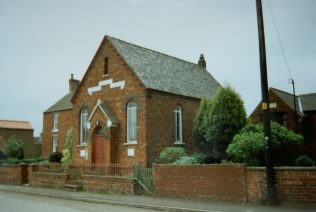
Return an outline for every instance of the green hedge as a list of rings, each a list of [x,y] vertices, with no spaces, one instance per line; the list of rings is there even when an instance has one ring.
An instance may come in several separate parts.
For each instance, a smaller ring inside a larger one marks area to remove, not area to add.
[[[48,158],[40,158],[24,159],[13,159],[15,158],[12,159],[0,160],[0,165],[16,165],[22,163],[30,164],[37,163],[44,161],[48,160],[46,159]]]

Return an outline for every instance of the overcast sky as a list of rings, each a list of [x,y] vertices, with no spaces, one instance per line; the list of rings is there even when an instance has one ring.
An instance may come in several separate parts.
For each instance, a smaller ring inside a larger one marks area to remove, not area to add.
[[[230,84],[242,95],[248,115],[254,109],[261,99],[258,40],[255,0],[85,0],[0,0],[0,119],[19,120],[30,121],[35,130],[35,135],[39,135],[42,130],[42,117],[45,110],[68,92],[68,80],[72,72],[77,80],[82,78],[104,35],[108,35],[192,62],[196,63],[201,53],[205,55],[208,70],[222,85]],[[269,0],[276,22],[290,71],[296,83],[297,94],[316,92],[316,0]],[[267,0],[263,0],[268,69],[269,85],[292,93],[292,88],[288,81],[290,77],[278,40]]]

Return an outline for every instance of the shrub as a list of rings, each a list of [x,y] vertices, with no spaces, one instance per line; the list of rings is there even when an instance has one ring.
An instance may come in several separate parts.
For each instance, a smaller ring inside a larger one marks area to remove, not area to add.
[[[300,166],[304,167],[313,166],[315,165],[315,161],[314,161],[309,157],[305,155],[301,155],[303,156],[299,156],[295,161],[296,166]]]
[[[24,159],[19,160],[21,159],[10,158],[12,159],[0,160],[0,165],[16,165],[22,163],[31,164],[41,162],[46,160],[48,160],[44,158],[40,158]]]
[[[228,147],[226,151],[229,156],[233,158],[237,162],[242,162],[248,165],[264,165],[265,143],[264,141],[263,128],[262,124],[248,124],[236,135],[234,137],[232,143]],[[293,153],[288,153],[285,151],[281,151],[290,146],[294,146],[299,144],[303,142],[303,137],[291,131],[275,122],[271,122],[271,140],[273,151],[278,157],[275,158],[275,163],[283,165],[291,165],[283,163],[289,163],[289,162],[293,156],[289,155]],[[294,161],[295,156],[292,160]]]
[[[198,162],[196,158],[192,156],[183,156],[179,158],[179,159],[174,162],[174,164],[198,164]]]
[[[63,156],[62,153],[58,152],[56,152],[52,153],[49,157],[49,161],[52,163],[60,163]]]
[[[178,160],[181,157],[186,156],[185,151],[183,148],[179,147],[168,147],[164,149],[163,149],[160,154],[159,157],[156,161],[157,163],[164,164],[171,164]]]
[[[7,141],[5,144],[4,149],[8,158],[13,158],[22,159],[24,158],[23,149],[23,142],[19,139],[14,136],[11,136]]]
[[[202,153],[195,153],[191,156],[195,158],[198,164],[204,164],[205,163],[206,155]]]

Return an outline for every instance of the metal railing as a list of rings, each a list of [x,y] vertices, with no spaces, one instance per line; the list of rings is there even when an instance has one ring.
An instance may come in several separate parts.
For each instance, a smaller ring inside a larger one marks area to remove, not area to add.
[[[110,164],[96,164],[76,165],[72,165],[69,167],[68,174],[71,174],[75,172],[80,174],[81,175],[89,175],[110,176],[126,176],[133,177],[134,175],[134,170],[133,166],[129,166],[123,165],[121,164],[114,163]],[[40,172],[57,173],[65,173],[65,169],[62,165],[62,163],[51,163],[47,164],[39,164],[37,169],[35,170]]]

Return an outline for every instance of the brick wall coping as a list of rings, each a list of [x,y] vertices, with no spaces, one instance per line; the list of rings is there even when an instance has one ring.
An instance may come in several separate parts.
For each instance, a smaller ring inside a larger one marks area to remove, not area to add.
[[[1,167],[19,167],[21,165],[15,165],[7,164],[3,164],[1,165],[0,166]]]
[[[48,172],[43,172],[37,171],[32,173],[41,174],[52,175],[56,175],[64,176],[68,175],[64,173],[60,173]]]
[[[182,167],[180,166],[185,167],[185,166],[194,167],[204,167],[221,166],[229,166],[242,167],[246,165],[242,164],[238,164],[240,163],[232,164],[157,164],[153,163],[153,166],[177,166]],[[263,168],[265,168],[264,166]]]
[[[133,177],[119,176],[111,176],[97,175],[91,175],[85,174],[81,176],[84,177],[94,177],[111,179],[112,177],[112,179],[115,178],[120,179],[131,180],[135,179]]]
[[[274,167],[275,170],[285,170],[290,171],[288,170],[299,171],[316,171],[316,167]],[[267,168],[263,167],[246,167],[246,170],[254,170],[263,171]]]

